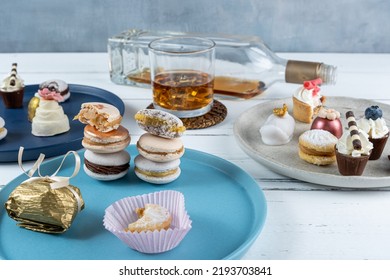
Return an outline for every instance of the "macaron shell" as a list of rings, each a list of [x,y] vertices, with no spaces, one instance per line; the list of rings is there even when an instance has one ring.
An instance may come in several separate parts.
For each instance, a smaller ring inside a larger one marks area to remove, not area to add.
[[[97,143],[85,138],[82,141],[82,143],[83,147],[96,153],[112,153],[121,151],[125,149],[130,143],[130,135],[128,138],[122,141],[107,144],[101,143]]]
[[[57,84],[58,86],[58,90],[59,90],[61,95],[63,98],[64,99],[58,102],[61,103],[69,99],[70,97],[70,93],[68,84],[64,81],[59,79],[52,79],[44,82],[39,85],[39,88],[47,87],[49,84],[53,82]],[[39,96],[38,92],[34,95],[39,97]]]
[[[119,179],[125,176],[128,172],[128,170],[126,170],[120,173],[114,174],[99,174],[92,171],[87,168],[85,164],[84,163],[83,168],[85,173],[90,177],[97,180],[104,181],[110,181]]]
[[[73,119],[78,119],[81,123],[88,124],[95,127],[102,132],[108,132],[117,129],[120,125],[121,120],[122,122],[122,117],[118,109],[114,106],[110,104],[97,102],[90,102],[81,104],[81,108],[78,114]]]
[[[137,143],[137,148],[140,154],[146,158],[152,161],[161,162],[165,162],[170,161],[181,158],[183,156],[185,149],[182,140],[179,138],[172,138],[172,139],[156,136],[149,133],[144,133],[139,139]]]
[[[114,153],[107,154],[95,153],[87,149],[84,153],[84,160],[89,162],[95,165],[103,167],[108,167],[106,166],[112,167],[124,165],[129,163],[131,158],[130,154],[126,151],[122,151]],[[84,163],[83,167],[86,174],[92,178],[99,180],[107,181],[114,180],[121,178],[128,173],[129,167],[125,170],[112,174],[105,174],[96,172],[87,167],[87,163]]]
[[[168,171],[173,170],[179,167],[181,162],[180,159],[176,159],[171,161],[165,162],[157,162],[149,160],[141,155],[142,154],[140,154],[135,157],[134,161],[134,165],[140,169],[143,170],[153,172],[164,172]]]
[[[129,132],[126,128],[120,125],[116,130],[114,130],[107,132],[102,132],[98,130],[93,126],[89,125],[86,125],[84,129],[84,137],[95,143],[113,143],[122,141],[130,137]]]
[[[167,176],[162,177],[158,177],[148,176],[140,172],[139,172],[135,169],[134,171],[137,177],[142,180],[149,183],[156,184],[166,184],[171,182],[175,180],[180,176],[181,172],[181,170],[179,166],[176,170],[176,172]]]
[[[5,122],[3,118],[1,116],[0,119],[0,128],[4,127],[5,126]]]
[[[86,150],[84,153],[84,158],[91,162],[95,164],[106,166],[117,166],[125,164],[130,162],[130,154],[126,151],[124,150],[119,152],[104,154],[100,153],[96,153],[90,150]]]
[[[182,120],[176,116],[164,111],[155,109],[142,109],[135,114],[136,121],[140,128],[151,134],[166,138],[176,138],[181,137],[186,129],[183,124]]]

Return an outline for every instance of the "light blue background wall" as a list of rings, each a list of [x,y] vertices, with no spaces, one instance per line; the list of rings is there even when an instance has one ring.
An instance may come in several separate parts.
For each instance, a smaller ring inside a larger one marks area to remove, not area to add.
[[[51,52],[106,51],[107,38],[129,28],[137,28],[159,30],[229,33],[234,34],[258,35],[274,50],[280,52],[390,52],[390,1],[384,0],[265,0],[105,0],[0,0],[0,52]]]

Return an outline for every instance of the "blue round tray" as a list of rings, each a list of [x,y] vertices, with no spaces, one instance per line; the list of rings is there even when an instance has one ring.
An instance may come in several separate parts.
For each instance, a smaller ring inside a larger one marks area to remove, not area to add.
[[[266,217],[267,206],[263,192],[254,179],[244,171],[232,163],[212,155],[193,150],[187,149],[181,161],[182,173],[176,181],[165,185],[153,185],[142,181],[136,177],[132,167],[123,179],[108,182],[98,181],[87,176],[82,169],[70,183],[80,188],[86,207],[78,215],[68,231],[62,234],[46,234],[19,228],[14,220],[8,217],[4,207],[0,208],[0,259],[54,259],[58,260],[81,259],[144,259],[153,260],[176,259],[239,259],[251,246],[262,230]],[[133,250],[104,228],[103,219],[105,209],[114,202],[124,197],[144,194],[158,191],[164,189],[178,190],[184,194],[186,209],[192,221],[192,228],[178,247],[170,251],[158,254],[144,254]],[[0,191],[0,205],[4,205],[12,190],[27,178],[24,174],[14,179]],[[58,166],[62,157],[43,162],[42,174],[51,174]],[[68,157],[61,173],[69,176],[74,168],[70,163],[73,157]],[[138,153],[133,144],[127,148],[132,157],[131,166],[133,166],[133,159]],[[83,151],[79,151],[80,156],[83,157]]]
[[[33,160],[37,158],[40,153],[44,153],[47,158],[64,154],[69,150],[77,150],[82,148],[81,141],[85,125],[77,121],[73,121],[73,117],[79,113],[82,103],[87,102],[102,102],[111,104],[117,107],[123,116],[125,108],[123,101],[116,95],[108,91],[93,87],[81,85],[69,84],[69,89],[71,93],[71,97],[66,101],[61,104],[66,115],[68,116],[70,124],[70,130],[65,133],[48,137],[37,137],[31,134],[31,122],[28,121],[28,104],[30,100],[38,90],[39,84],[34,85],[26,85],[25,90],[22,108],[14,109],[6,109],[1,99],[0,102],[0,115],[5,121],[5,126],[8,131],[7,135],[4,139],[0,140],[0,162],[17,162],[17,155],[20,146],[24,146],[25,150],[24,149],[23,160]]]

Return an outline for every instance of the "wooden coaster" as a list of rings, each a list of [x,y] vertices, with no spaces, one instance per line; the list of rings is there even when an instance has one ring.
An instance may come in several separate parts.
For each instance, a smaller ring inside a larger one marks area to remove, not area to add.
[[[214,100],[213,105],[210,111],[206,114],[201,116],[189,118],[181,118],[185,127],[189,130],[196,129],[200,129],[210,127],[220,123],[226,118],[227,114],[227,110],[226,106],[219,101],[218,100]],[[148,109],[152,109],[154,108],[153,104],[151,104],[146,108]]]

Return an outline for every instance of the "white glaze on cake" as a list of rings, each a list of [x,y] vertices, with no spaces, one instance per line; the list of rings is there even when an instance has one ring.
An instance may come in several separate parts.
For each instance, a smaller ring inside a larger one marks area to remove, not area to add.
[[[355,150],[352,143],[352,138],[349,131],[346,131],[338,141],[336,146],[339,153],[352,156],[355,157],[359,157],[363,155],[368,155],[373,148],[373,144],[368,140],[368,134],[363,131],[359,129],[359,136],[362,147],[362,149],[360,150]]]
[[[41,99],[39,105],[39,106],[36,110],[35,116],[32,120],[32,134],[36,136],[51,136],[66,132],[70,129],[69,120],[65,113],[64,114],[63,108],[59,105],[57,101],[53,100],[45,100]]]
[[[261,135],[263,142],[268,145],[283,145],[288,143],[292,138],[295,126],[295,121],[293,117],[287,113],[282,117],[271,114],[267,119],[259,131]]]

